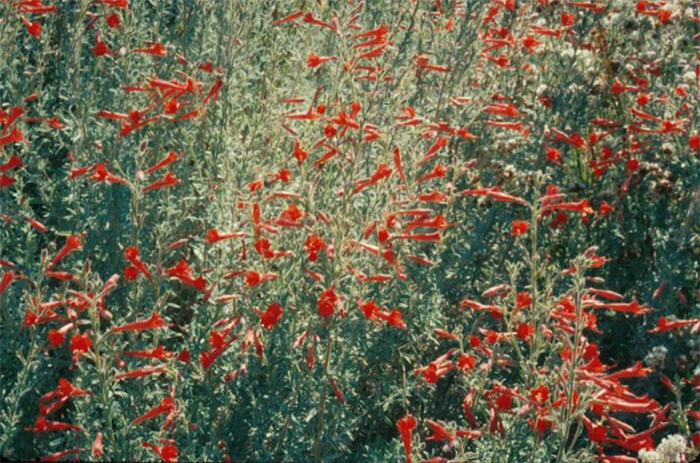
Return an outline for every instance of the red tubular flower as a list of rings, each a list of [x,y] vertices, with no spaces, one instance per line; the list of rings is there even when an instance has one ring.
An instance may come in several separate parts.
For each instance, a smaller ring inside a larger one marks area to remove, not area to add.
[[[92,53],[96,56],[101,56],[112,53],[111,51],[105,42],[100,39],[99,33],[95,35],[95,46],[91,48]]]
[[[323,239],[318,236],[314,234],[309,235],[304,243],[304,247],[306,251],[308,256],[308,260],[314,262],[317,260],[319,253],[326,250],[326,244]]]
[[[464,195],[470,195],[487,196],[497,201],[508,202],[512,202],[518,204],[525,205],[529,204],[524,199],[517,197],[501,191],[499,187],[495,186],[496,187],[489,187],[473,189],[467,189],[460,192]]]
[[[77,334],[72,337],[70,341],[70,350],[73,357],[74,361],[81,355],[89,350],[92,345],[91,339],[88,333],[81,334]]]
[[[514,313],[524,308],[529,307],[532,303],[532,299],[528,293],[524,291],[517,293],[517,296],[516,307]]]
[[[390,312],[380,311],[376,312],[378,317],[384,319],[388,325],[406,329],[407,327],[403,320],[403,314],[395,308]]]
[[[632,366],[628,368],[609,374],[604,377],[605,379],[610,380],[616,381],[622,378],[639,377],[643,377],[650,373],[654,371],[651,367],[642,367],[639,361]]]
[[[53,329],[49,330],[48,335],[48,340],[52,347],[57,347],[61,345],[65,340],[65,335],[68,331],[74,327],[74,323],[69,323],[57,330]]]
[[[159,403],[144,414],[136,418],[131,422],[138,424],[146,420],[154,418],[162,414],[169,413],[174,410],[176,406],[175,401],[172,397],[165,397]]]
[[[583,306],[585,308],[604,309],[606,308],[615,311],[630,313],[636,315],[640,315],[652,311],[652,309],[636,302],[624,303],[608,303],[600,301],[588,299],[584,299]]]
[[[421,75],[422,71],[427,70],[438,72],[449,72],[450,68],[446,66],[431,64],[429,64],[429,58],[421,55],[415,57],[415,62],[417,69],[418,75]]]
[[[297,221],[307,215],[306,213],[302,212],[300,208],[296,204],[290,203],[285,209],[285,210],[280,213],[278,217],[274,222],[275,224],[283,226],[295,226]]]
[[[0,295],[2,295],[7,289],[14,279],[15,275],[12,271],[6,271],[8,272],[4,272],[2,279],[0,279]]]
[[[253,270],[244,272],[246,280],[246,287],[253,287],[266,281],[271,280],[277,279],[278,275],[274,273],[267,273],[261,274]]]
[[[473,356],[466,354],[462,353],[458,358],[458,368],[465,373],[469,372],[476,364],[477,359]]]
[[[599,457],[595,457],[599,460],[604,463],[639,463],[639,460],[637,458],[625,455],[608,455],[604,454]]]
[[[405,182],[406,182],[406,178],[402,167],[400,151],[398,147],[395,147],[393,151],[393,158],[394,164],[400,179]]]
[[[236,238],[241,238],[249,236],[249,234],[242,232],[220,233],[216,228],[212,228],[208,230],[206,236],[206,240],[208,244],[212,244],[219,241]]]
[[[91,450],[92,456],[97,459],[101,459],[104,454],[104,450],[102,440],[103,436],[102,432],[98,432],[92,445]]]
[[[24,15],[21,15],[20,18],[28,33],[34,37],[38,39],[40,36],[42,31],[42,27],[40,23],[36,22],[32,22],[27,19]]]
[[[17,119],[25,113],[24,109],[19,106],[12,106],[7,112],[0,111],[0,122],[5,125],[1,132],[0,130],[0,135],[4,135],[7,131]],[[34,93],[25,97],[25,102],[32,101],[38,99],[38,94]],[[0,145],[4,144],[8,142],[7,139],[1,139],[2,140],[6,140],[5,142],[0,142]],[[17,128],[13,126],[13,131],[17,130],[17,134],[20,134]],[[10,138],[22,138],[15,135]]]
[[[329,378],[335,395],[337,399],[341,404],[345,404],[345,397],[344,395],[333,378]]]
[[[449,358],[455,350],[453,347],[444,354],[435,359],[428,365],[419,367],[414,370],[414,375],[420,374],[427,383],[436,383],[439,378],[450,371],[455,368],[454,364],[448,360]]]
[[[406,456],[406,463],[412,463],[411,456],[412,433],[418,423],[412,415],[408,414],[398,420],[396,424],[398,430],[400,434]]]
[[[298,165],[300,165],[307,159],[308,155],[306,151],[301,148],[301,143],[297,140],[296,140],[294,145],[294,149],[293,154],[298,163]]]
[[[24,140],[23,134],[17,127],[13,127],[9,134],[0,136],[0,147],[13,143],[18,143]],[[8,124],[6,127],[10,126]],[[4,131],[0,133],[4,133]]]
[[[273,303],[268,306],[266,311],[262,311],[256,308],[254,309],[259,316],[261,323],[265,328],[269,330],[273,328],[282,317],[283,313],[282,306],[280,303]]]
[[[11,177],[5,174],[1,174],[3,175],[0,175],[0,189],[7,187],[13,184],[14,182],[14,177]]]
[[[511,236],[520,236],[526,233],[530,226],[529,223],[521,220],[513,220],[512,225]]]
[[[317,301],[317,308],[318,314],[322,316],[324,319],[332,315],[336,305],[338,298],[335,293],[333,288],[327,288],[322,292]]]
[[[297,11],[286,16],[282,18],[275,20],[272,24],[276,26],[285,22],[293,21],[294,20],[305,15],[305,12],[302,10],[297,10]]]
[[[136,321],[112,328],[112,332],[131,331],[139,331],[149,329],[153,329],[172,326],[170,324],[165,322],[160,315],[160,314],[154,311],[151,316],[147,319],[138,320]]]
[[[106,24],[107,22],[108,27],[113,28],[117,28],[121,25],[120,19],[118,14],[114,13],[110,14],[105,17]]]
[[[483,110],[485,113],[501,115],[511,117],[517,117],[520,115],[517,109],[514,105],[510,103],[506,104],[500,103],[493,103],[495,104],[490,104]]]
[[[150,272],[147,269],[145,265],[141,260],[139,256],[139,252],[137,248],[133,246],[124,249],[124,255],[132,264],[132,265],[140,271],[149,279],[151,278]]]
[[[556,210],[561,211],[569,211],[578,212],[584,214],[593,214],[594,210],[590,206],[588,200],[584,200],[586,199],[576,202],[566,202],[554,204],[548,204],[542,207],[542,213],[547,213],[547,212]]]
[[[431,429],[433,433],[431,436],[425,438],[425,441],[437,441],[444,440],[453,441],[454,437],[451,433],[440,424],[436,422],[429,419],[426,419],[425,421]]]
[[[606,299],[617,300],[623,299],[624,296],[616,292],[608,290],[593,288],[588,288],[585,292],[590,293],[606,298]]]
[[[86,449],[77,448],[75,449],[68,449],[60,451],[55,452],[47,455],[45,455],[39,458],[39,461],[48,462],[53,462],[58,461],[66,456],[73,455],[86,451]]]
[[[314,68],[326,62],[336,60],[336,57],[328,56],[319,56],[312,52],[308,56],[306,63],[307,67]]]
[[[164,374],[168,372],[167,366],[162,365],[150,365],[144,367],[126,372],[121,374],[115,375],[115,379],[138,378],[154,374]]]
[[[40,415],[47,416],[57,411],[68,401],[69,397],[63,397],[53,402],[48,404],[40,403],[38,404]]]
[[[56,255],[52,260],[47,266],[47,270],[50,270],[69,254],[74,251],[82,247],[81,239],[81,235],[69,235],[66,239],[64,246],[60,249]]]
[[[62,405],[68,398],[85,395],[92,395],[91,391],[81,389],[77,388],[64,378],[60,378],[58,382],[58,386],[53,390],[45,394],[39,398],[39,406],[44,412],[41,414],[45,415],[57,409],[56,407]],[[43,403],[54,399],[59,399],[45,407]]]
[[[599,424],[593,424],[585,415],[581,417],[585,427],[590,440],[593,442],[601,444],[605,442],[607,436],[608,430],[606,426]]]
[[[45,233],[48,231],[47,227],[40,222],[34,219],[28,217],[24,219],[35,229],[43,233]]]
[[[422,215],[413,220],[405,226],[404,231],[409,232],[416,228],[420,227],[427,228],[432,228],[442,230],[447,228],[453,225],[452,223],[448,223],[445,217],[439,212],[435,217],[430,218],[426,215]]]
[[[371,320],[376,319],[377,314],[380,310],[379,306],[373,301],[364,302],[358,301],[361,309],[366,319]]]
[[[631,402],[626,400],[613,397],[609,397],[605,399],[592,401],[592,405],[598,405],[607,407],[613,410],[630,412],[635,413],[645,413],[652,412],[658,409],[658,403],[653,399]]]
[[[303,18],[303,21],[308,24],[311,24],[331,29],[332,31],[337,32],[335,26],[332,24],[326,23],[316,18],[311,14],[313,13],[306,13]]]
[[[223,81],[217,77],[211,87],[206,97],[204,99],[202,103],[207,104],[211,98],[216,103],[218,99],[219,92],[223,85]]]
[[[180,182],[175,175],[171,172],[167,172],[162,179],[155,181],[149,185],[143,188],[142,191],[144,193],[157,189],[178,184]]]
[[[365,188],[372,185],[376,184],[381,179],[389,177],[392,173],[392,169],[385,163],[381,163],[378,167],[374,174],[373,174],[368,178],[362,179],[355,182],[355,186],[352,192],[353,195],[358,193]]]
[[[154,165],[150,167],[143,172],[146,174],[150,174],[178,160],[181,155],[171,151],[167,156]]]
[[[137,111],[132,111],[129,113],[130,119],[133,115],[136,119],[136,121],[130,123],[122,122],[122,127],[119,133],[119,137],[124,137],[141,128],[152,122],[159,120],[163,116],[159,115],[143,120],[140,120],[141,114]]]
[[[306,365],[308,370],[313,370],[315,363],[314,349],[314,345],[310,343],[307,347],[306,360]]]
[[[661,375],[660,380],[662,384],[668,388],[671,392],[675,392],[675,388],[671,380],[665,375]]]
[[[467,420],[472,428],[477,428],[478,424],[473,414],[472,407],[474,404],[474,394],[475,390],[473,388],[465,397],[462,403],[464,413]]]
[[[360,130],[360,124],[353,118],[354,116],[346,114],[342,109],[337,116],[328,120],[337,125],[345,127],[356,130]]]
[[[92,167],[93,174],[89,179],[98,182],[96,181],[101,181],[109,183],[124,184],[128,183],[126,179],[117,176],[109,172],[104,164],[100,163]]]
[[[540,405],[542,405],[549,399],[550,391],[549,387],[546,385],[541,385],[532,389],[530,392],[530,400]]]
[[[569,135],[562,131],[556,128],[552,128],[553,135],[552,139],[556,141],[560,141],[569,144],[578,148],[584,148],[586,144],[585,140],[577,133],[573,133]]]
[[[407,233],[396,235],[391,239],[407,240],[420,241],[427,242],[425,241],[434,242],[440,242],[441,238],[441,233],[437,231],[435,232],[427,233],[409,234],[405,234]]]
[[[293,251],[289,250],[285,251],[279,250],[272,250],[270,242],[267,238],[259,238],[254,245],[254,249],[261,255],[265,258],[268,259],[284,257],[293,255]]]
[[[177,357],[179,361],[185,363],[189,363],[191,359],[189,351],[187,349],[183,349],[178,355],[178,357]]]
[[[5,172],[11,169],[16,168],[20,168],[24,166],[24,165],[21,160],[18,156],[13,154],[8,161],[2,164],[0,164],[0,172]]]
[[[538,413],[534,418],[530,418],[529,423],[530,428],[537,431],[541,438],[542,434],[552,427],[553,421],[546,417],[546,409],[541,409],[545,412],[541,413]]]
[[[104,4],[116,8],[123,9],[127,9],[128,7],[128,0],[94,0],[94,3]]]
[[[162,461],[168,463],[173,463],[177,462],[178,452],[178,448],[174,445],[170,445],[158,446],[152,443],[144,442],[143,446],[152,450],[161,457]]]
[[[131,51],[137,53],[141,53],[150,54],[158,56],[167,56],[167,52],[165,48],[161,43],[157,42],[150,42],[152,45],[149,47],[142,48],[138,48]]]
[[[432,331],[436,334],[436,335],[442,338],[453,340],[457,340],[457,336],[443,329],[437,328]]]
[[[225,338],[222,334],[216,331],[212,331],[210,334],[210,342],[211,350],[200,353],[200,362],[205,369],[209,368],[209,367],[230,345],[236,338],[235,336],[226,341]]]
[[[164,360],[171,358],[175,356],[175,352],[171,351],[165,351],[163,345],[159,345],[155,348],[150,350],[123,352],[122,356],[129,357],[154,358]]]
[[[192,278],[192,270],[188,264],[184,259],[180,259],[176,265],[164,270],[165,274],[179,279],[185,284],[192,286],[201,291],[206,290],[206,281],[202,275],[196,278]]]
[[[516,326],[516,332],[519,339],[526,341],[534,334],[535,330],[534,326],[532,324],[524,323],[518,323]]]
[[[696,152],[700,151],[700,137],[697,133],[693,133],[690,137],[688,141],[688,146],[693,150]]]
[[[85,431],[82,427],[68,423],[61,422],[57,421],[51,421],[47,420],[44,416],[39,416],[36,420],[34,426],[25,429],[32,432],[45,432],[65,430],[71,430],[79,432]]]
[[[163,112],[166,114],[175,114],[181,108],[181,104],[177,98],[171,98],[173,99],[166,100],[163,104]]]
[[[123,273],[125,279],[129,281],[133,281],[138,277],[139,271],[136,267],[130,265],[130,266],[125,267]]]
[[[417,180],[417,183],[422,183],[431,179],[437,178],[441,178],[447,175],[447,168],[444,167],[442,163],[438,162],[438,164],[434,167],[432,171],[424,175]]]
[[[438,136],[436,140],[422,159],[417,162],[417,165],[421,165],[426,162],[434,158],[439,150],[448,145],[449,139],[445,137]]]
[[[700,319],[674,320],[668,319],[662,316],[660,316],[657,322],[657,327],[646,331],[652,333],[659,333],[681,328],[685,326],[692,325],[696,325],[700,324]],[[2,292],[2,286],[0,283],[0,295]]]

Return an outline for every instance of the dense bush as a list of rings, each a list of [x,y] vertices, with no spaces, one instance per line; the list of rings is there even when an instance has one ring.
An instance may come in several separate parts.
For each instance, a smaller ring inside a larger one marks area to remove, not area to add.
[[[699,453],[700,326],[698,311],[700,186],[698,121],[700,5],[694,1],[424,0],[385,2],[309,1],[2,0],[0,8],[0,454],[4,460],[267,461],[691,462]]]

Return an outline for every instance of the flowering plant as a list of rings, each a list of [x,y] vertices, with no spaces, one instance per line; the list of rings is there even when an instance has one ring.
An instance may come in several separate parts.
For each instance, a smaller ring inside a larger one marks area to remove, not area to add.
[[[695,1],[422,0],[379,2],[327,0],[288,2],[73,0],[0,0],[0,457],[11,460],[172,461],[363,461],[692,462],[700,447],[698,271],[698,66],[696,52],[700,7]]]

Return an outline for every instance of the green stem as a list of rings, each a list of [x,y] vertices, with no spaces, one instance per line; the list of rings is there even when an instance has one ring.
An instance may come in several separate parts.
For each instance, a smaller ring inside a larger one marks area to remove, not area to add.
[[[322,449],[323,427],[325,416],[325,409],[327,393],[327,388],[325,381],[328,377],[328,369],[331,353],[332,352],[333,338],[330,332],[330,326],[329,328],[329,334],[326,347],[324,362],[323,378],[324,384],[322,389],[318,412],[318,418],[316,423],[314,453],[314,463],[320,463],[322,460]]]
[[[566,453],[567,443],[570,433],[572,420],[575,409],[574,399],[576,366],[578,362],[579,340],[581,336],[583,327],[581,322],[583,289],[583,277],[582,273],[584,269],[577,262],[574,282],[575,288],[575,308],[576,316],[575,321],[572,358],[570,364],[568,374],[568,385],[566,393],[567,399],[565,410],[563,423],[564,429],[563,429],[561,446],[558,453],[557,461],[563,461]]]

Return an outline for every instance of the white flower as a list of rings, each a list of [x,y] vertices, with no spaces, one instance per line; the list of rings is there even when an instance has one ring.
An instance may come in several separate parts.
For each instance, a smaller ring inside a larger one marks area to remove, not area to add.
[[[695,81],[695,72],[691,70],[689,70],[683,74],[682,81],[687,84],[693,84]]]
[[[686,449],[686,442],[683,436],[677,434],[667,436],[667,437],[662,440],[655,450],[639,450],[638,457],[642,463],[677,463],[681,461],[681,455],[683,455]]]
[[[665,462],[672,463],[676,463],[680,462],[680,456],[686,451],[686,442],[683,436],[679,434],[675,434],[666,436],[656,448],[656,452],[663,456]]]
[[[665,463],[657,452],[653,450],[649,450],[641,449],[638,454],[639,460],[643,463]]]
[[[666,361],[666,357],[668,353],[668,349],[664,346],[655,346],[645,357],[645,363],[650,366],[654,368],[658,369],[663,367]]]
[[[560,56],[567,57],[571,58],[575,56],[577,50],[569,43],[564,43],[560,52]]]

